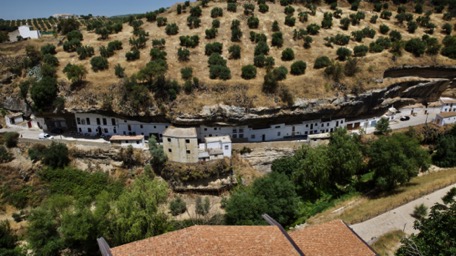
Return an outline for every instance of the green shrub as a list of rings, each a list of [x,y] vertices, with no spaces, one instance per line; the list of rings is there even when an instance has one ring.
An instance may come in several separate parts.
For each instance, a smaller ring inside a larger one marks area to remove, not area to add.
[[[108,60],[104,57],[100,56],[96,56],[91,59],[91,62],[92,70],[96,72],[99,71],[107,69],[109,66]]]
[[[190,52],[188,49],[184,48],[180,47],[182,48],[179,48],[177,53],[178,55],[178,60],[181,61],[187,61],[189,60]]]
[[[213,18],[222,17],[223,15],[223,9],[218,7],[214,7],[211,11],[211,17]]]
[[[288,73],[288,71],[286,67],[282,66],[278,67],[273,70],[273,74],[274,74],[277,81],[280,81],[285,80]]]
[[[261,68],[265,66],[265,62],[266,58],[264,54],[259,54],[261,55],[255,55],[254,58],[254,66]]]
[[[237,5],[236,3],[232,3],[228,2],[227,5],[227,10],[230,12],[236,12],[237,10]]]
[[[333,42],[338,45],[345,45],[349,43],[350,39],[350,37],[346,35],[341,34],[337,34],[333,39]]]
[[[134,50],[127,52],[125,56],[126,56],[127,61],[131,61],[136,60],[140,58],[140,51],[136,49],[132,49]]]
[[[290,61],[294,59],[295,58],[294,53],[294,51],[290,48],[286,48],[286,49],[282,51],[282,54],[281,59],[284,61]]]
[[[390,29],[387,25],[381,24],[379,28],[380,33],[385,34],[387,34],[388,33]]]
[[[253,65],[247,65],[242,67],[242,72],[241,77],[247,80],[249,80],[255,78],[257,73],[256,67]]]
[[[192,78],[193,74],[193,69],[190,67],[185,67],[181,69],[181,76],[183,80],[190,80],[188,79]]]
[[[177,198],[171,201],[169,205],[169,208],[172,215],[175,216],[179,215],[185,212],[187,209],[186,203],[179,197],[177,197]]]
[[[271,45],[279,48],[283,46],[283,37],[282,32],[276,32],[272,34],[272,38]]]
[[[231,46],[230,46],[228,50],[230,55],[229,59],[240,59],[241,57],[241,47],[238,45],[233,45]]]
[[[321,57],[317,57],[314,63],[314,69],[320,69],[329,66],[331,64],[331,60],[326,56],[319,56]]]
[[[206,34],[205,38],[208,39],[213,39],[217,36],[218,32],[218,29],[214,28],[209,28],[211,29],[206,29],[205,32],[205,36]]]
[[[296,19],[292,16],[291,15],[287,15],[285,18],[285,20],[284,24],[290,27],[296,26],[295,25]]]
[[[262,54],[264,55],[268,55],[270,50],[266,42],[262,41],[261,41],[259,42],[258,42],[254,50],[254,56],[257,56]]]
[[[41,47],[41,54],[44,55],[48,54],[55,55],[56,53],[56,47],[54,45],[50,44],[47,44]]]
[[[174,35],[178,34],[179,30],[179,29],[176,23],[174,23],[166,25],[165,31],[167,35]]]
[[[68,52],[72,52],[76,51],[77,48],[81,46],[81,43],[79,39],[74,39],[70,41],[66,41],[63,45],[63,47],[64,51]]]
[[[0,163],[5,163],[10,161],[13,160],[13,157],[3,145],[0,145]]]
[[[216,19],[215,18],[212,22],[212,28],[219,28],[220,26],[220,20]]]
[[[369,48],[367,46],[363,45],[358,45],[353,48],[355,58],[356,57],[361,57],[366,56],[366,55],[369,50]]]
[[[68,150],[67,146],[65,144],[52,142],[51,144],[45,152],[43,158],[43,163],[51,167],[56,168],[60,168],[64,167],[69,163]]]
[[[319,33],[320,27],[321,26],[316,25],[318,24],[313,23],[307,26],[307,30],[310,35],[317,35]]]
[[[19,133],[15,132],[7,132],[3,134],[3,139],[5,142],[5,146],[8,148],[12,148],[17,146],[19,135]]]
[[[80,41],[84,40],[83,39],[83,37],[82,33],[78,30],[74,30],[70,32],[66,35],[68,41],[70,41],[74,39],[76,39]]]
[[[426,49],[426,43],[420,39],[418,38],[415,38],[408,40],[405,45],[404,49],[408,52],[412,53],[416,57],[423,55]]]
[[[43,63],[44,63],[51,66],[55,67],[59,65],[59,62],[56,56],[49,54],[45,54],[43,57]]]
[[[259,20],[258,18],[254,16],[250,16],[247,21],[247,24],[250,29],[257,29],[259,26]]]
[[[231,79],[231,72],[229,68],[225,66],[219,65],[211,65],[210,68],[210,79],[216,79],[218,78],[222,80],[227,80]]]
[[[290,70],[290,74],[295,75],[300,75],[304,74],[307,66],[305,62],[303,61],[295,61],[291,66]]]
[[[43,159],[45,152],[47,149],[47,147],[45,145],[41,144],[33,144],[28,150],[28,154],[31,160],[35,162]]]
[[[124,78],[125,76],[125,68],[124,68],[119,64],[117,64],[114,69],[115,69],[115,75],[119,78]]]
[[[259,5],[259,10],[261,13],[265,13],[269,11],[269,6],[266,4],[262,4],[264,3],[260,4]]]
[[[338,59],[342,61],[344,61],[349,57],[352,55],[352,51],[350,49],[343,47],[341,47],[337,50],[336,54],[338,55]]]
[[[94,48],[90,46],[80,46],[82,47],[78,47],[76,51],[79,56],[80,61],[81,60],[85,60],[84,59],[92,57],[94,54]],[[107,49],[103,46],[99,48],[102,55],[103,53],[101,50],[102,48],[106,50]],[[108,57],[110,56],[105,56]]]
[[[212,55],[214,53],[222,54],[223,48],[223,44],[218,42],[213,42],[215,43],[210,43],[206,44],[205,49],[205,55],[208,56]]]

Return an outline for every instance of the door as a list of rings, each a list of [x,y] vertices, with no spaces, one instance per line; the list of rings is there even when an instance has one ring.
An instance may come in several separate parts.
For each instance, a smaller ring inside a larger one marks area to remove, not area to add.
[[[262,136],[262,141],[265,141],[266,137],[264,133]]]

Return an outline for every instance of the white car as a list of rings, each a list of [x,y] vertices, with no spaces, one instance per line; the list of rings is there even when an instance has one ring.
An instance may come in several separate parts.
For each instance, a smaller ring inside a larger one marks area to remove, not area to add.
[[[40,133],[38,136],[39,139],[53,139],[54,137],[46,133]]]

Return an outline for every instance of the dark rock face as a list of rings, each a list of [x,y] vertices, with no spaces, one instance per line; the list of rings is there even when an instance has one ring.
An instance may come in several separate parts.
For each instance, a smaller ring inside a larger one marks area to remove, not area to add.
[[[357,96],[353,95],[348,95],[344,97],[314,100],[298,100],[294,106],[283,108],[254,108],[248,109],[239,107],[222,105],[210,106],[205,107],[198,115],[181,115],[172,119],[172,122],[178,125],[185,125],[214,124],[222,122],[234,125],[266,126],[271,124],[280,123],[284,123],[291,124],[313,119],[328,119],[345,118],[350,119],[367,117],[382,114],[388,108],[393,105],[397,108],[410,104],[437,101],[442,93],[449,87],[450,79],[435,79],[431,80],[423,79],[415,81],[403,82],[395,84],[381,90],[374,90]]]
[[[419,77],[426,78],[443,78],[452,79],[456,78],[456,66],[403,66],[401,67],[396,67],[387,69],[384,73],[384,78],[393,78],[409,76]]]

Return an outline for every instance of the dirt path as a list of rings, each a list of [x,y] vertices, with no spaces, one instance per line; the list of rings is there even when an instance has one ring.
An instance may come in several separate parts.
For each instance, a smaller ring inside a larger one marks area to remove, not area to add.
[[[441,199],[451,188],[456,187],[456,184],[454,184],[412,201],[408,203],[371,219],[357,224],[351,225],[351,228],[365,241],[369,244],[371,244],[377,240],[377,238],[388,232],[395,230],[403,230],[408,235],[418,232],[413,228],[414,218],[409,215],[412,213],[416,205],[423,204],[430,208],[432,206],[437,202],[441,202]]]

